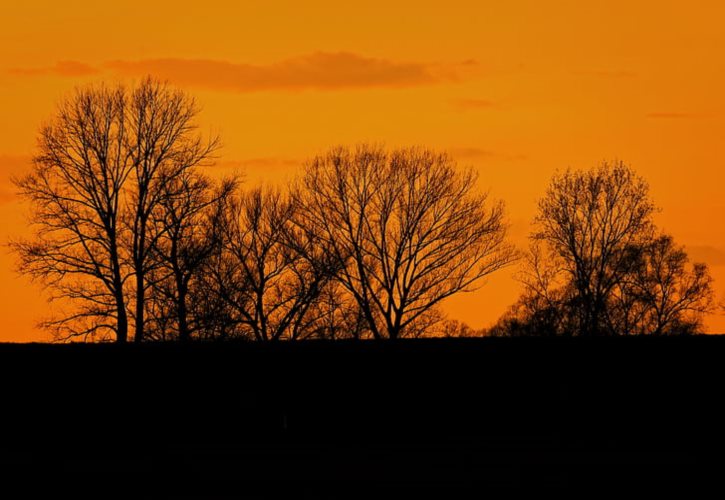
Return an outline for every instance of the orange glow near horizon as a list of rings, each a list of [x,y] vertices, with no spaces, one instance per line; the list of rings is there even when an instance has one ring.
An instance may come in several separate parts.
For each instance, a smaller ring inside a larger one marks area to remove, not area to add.
[[[424,145],[448,151],[463,165],[473,165],[480,173],[481,187],[506,202],[512,241],[524,249],[537,201],[556,169],[591,167],[604,159],[621,159],[636,169],[650,184],[652,198],[659,207],[658,225],[687,247],[691,259],[708,263],[715,281],[717,300],[725,298],[725,142],[725,30],[725,3],[718,0],[688,2],[622,1],[539,1],[365,2],[363,7],[325,1],[268,3],[263,1],[153,2],[131,0],[120,6],[89,1],[16,3],[4,6],[0,26],[0,110],[0,241],[27,234],[24,209],[8,179],[27,170],[39,126],[53,114],[55,103],[77,85],[99,81],[138,80],[147,73],[160,77],[192,93],[203,107],[202,129],[221,133],[224,146],[217,170],[242,169],[248,185],[292,179],[305,159],[340,143],[383,142],[390,146]],[[48,334],[33,326],[49,308],[40,289],[14,273],[14,258],[6,248],[0,254],[0,341],[48,341]],[[449,315],[478,328],[491,325],[516,299],[520,291],[514,267],[491,276],[480,290],[452,298],[444,305]],[[709,332],[725,332],[725,315],[713,313],[705,321]]]

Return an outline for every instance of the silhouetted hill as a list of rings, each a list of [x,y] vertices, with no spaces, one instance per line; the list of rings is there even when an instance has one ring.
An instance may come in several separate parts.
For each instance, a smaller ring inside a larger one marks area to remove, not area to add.
[[[31,490],[46,484],[78,486],[98,485],[147,494],[210,498],[225,493],[265,495],[291,488],[302,494],[336,498],[396,491],[405,497],[414,490],[450,494],[453,489],[577,487],[600,488],[634,480],[646,485],[685,486],[709,479],[723,444],[721,428],[725,337],[704,336],[687,338],[473,339],[409,340],[394,342],[316,342],[271,344],[45,345],[0,345],[0,382],[3,396],[0,455],[0,467]],[[134,489],[148,479],[152,488]]]

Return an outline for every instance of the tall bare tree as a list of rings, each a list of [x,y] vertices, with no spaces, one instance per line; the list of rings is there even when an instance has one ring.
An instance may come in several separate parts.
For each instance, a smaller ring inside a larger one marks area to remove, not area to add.
[[[315,319],[312,324],[313,331],[316,338],[335,340],[342,339],[364,339],[372,337],[364,315],[353,297],[336,281],[331,281],[323,288],[319,298],[312,306],[313,310],[311,317]]]
[[[124,292],[125,273],[122,268],[123,252],[121,246],[123,231],[120,221],[123,199],[123,187],[134,166],[134,160],[128,147],[127,93],[123,87],[98,86],[78,90],[59,104],[55,117],[41,130],[32,171],[25,176],[14,180],[21,196],[31,203],[31,221],[35,229],[34,239],[15,242],[13,247],[20,259],[19,269],[53,289],[53,298],[68,299],[77,307],[67,315],[44,323],[60,338],[83,335],[100,336],[113,335],[118,342],[126,342],[128,335],[127,302]]]
[[[154,264],[151,259],[155,239],[164,232],[150,227],[151,215],[166,193],[164,187],[167,182],[209,159],[218,146],[216,137],[205,142],[196,131],[194,121],[199,109],[190,97],[148,77],[130,91],[120,84],[113,87],[98,86],[78,89],[61,103],[53,120],[42,129],[32,173],[15,181],[21,194],[32,203],[32,219],[37,229],[34,240],[15,242],[14,247],[20,257],[20,271],[40,279],[54,290],[54,297],[68,299],[77,307],[66,315],[46,323],[60,338],[110,331],[120,343],[128,339],[128,311],[133,310],[136,322],[135,341],[144,339],[145,293],[149,285],[147,274]],[[130,274],[135,276],[135,302],[128,301],[126,283]]]
[[[534,222],[536,227],[531,239],[544,244],[548,252],[548,261],[568,277],[575,293],[572,299],[576,304],[580,333],[584,335],[598,335],[606,332],[606,305],[626,268],[628,256],[625,248],[635,246],[651,237],[653,229],[652,217],[654,206],[648,197],[648,187],[645,181],[623,162],[611,164],[604,162],[597,168],[584,171],[567,171],[554,177],[545,195],[539,202],[539,212]]]
[[[612,329],[620,332],[659,335],[665,335],[694,333],[700,330],[703,315],[711,310],[713,302],[712,279],[705,264],[701,263],[689,264],[689,259],[684,249],[675,245],[672,237],[668,235],[661,235],[639,246],[630,248],[631,259],[628,266],[628,271],[620,283],[609,315]]]
[[[244,194],[233,204],[223,227],[225,233],[223,251],[216,270],[218,278],[215,289],[231,309],[235,323],[257,340],[263,341],[301,338],[307,336],[312,328],[311,309],[330,277],[329,267],[331,260],[317,242],[310,238],[310,233],[292,222],[296,215],[296,207],[293,201],[279,190],[258,188]]]
[[[188,341],[194,332],[207,327],[201,305],[205,303],[203,295],[210,293],[207,283],[202,275],[209,260],[222,244],[222,223],[226,206],[237,187],[237,178],[225,179],[216,187],[210,178],[198,172],[186,170],[168,179],[162,187],[163,192],[158,206],[152,214],[152,227],[159,232],[155,240],[153,261],[158,263],[146,279],[151,283],[152,300],[156,313],[154,317],[159,328],[153,334]]]
[[[657,234],[652,218],[654,206],[649,198],[647,184],[630,167],[621,163],[605,164],[587,171],[571,171],[555,176],[545,197],[540,201],[530,251],[521,276],[525,291],[521,298],[489,333],[497,335],[607,335],[692,333],[700,329],[702,316],[712,304],[711,279],[705,265],[696,263],[690,267],[685,249],[675,246],[671,236]]]
[[[206,164],[220,145],[217,136],[205,141],[198,133],[195,122],[199,109],[194,99],[183,92],[148,77],[132,91],[127,112],[127,139],[124,145],[133,163],[132,185],[130,189],[130,201],[131,209],[128,215],[131,240],[130,262],[135,278],[135,330],[134,341],[141,342],[145,335],[146,292],[150,285],[147,275],[155,264],[152,257],[157,238],[164,233],[162,228],[151,228],[152,215],[168,191],[165,186],[194,167]]]
[[[515,257],[514,249],[505,242],[504,210],[502,203],[489,203],[486,195],[476,192],[476,176],[472,170],[458,170],[449,156],[424,149],[401,149],[388,152],[379,147],[362,145],[354,149],[339,147],[307,163],[297,197],[303,224],[325,243],[339,263],[336,278],[355,299],[374,338],[396,338],[406,334],[406,330],[442,300],[456,293],[473,289],[481,278],[511,263]]]

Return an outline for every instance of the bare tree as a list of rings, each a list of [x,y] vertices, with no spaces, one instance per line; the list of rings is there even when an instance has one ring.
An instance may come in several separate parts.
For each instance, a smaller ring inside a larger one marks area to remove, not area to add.
[[[277,189],[255,189],[243,195],[233,204],[224,225],[224,245],[217,271],[216,290],[231,309],[235,323],[251,333],[256,340],[265,341],[285,338],[293,340],[307,336],[313,321],[309,315],[312,305],[318,298],[330,275],[327,269],[329,258],[310,236],[309,232],[293,225],[296,209],[294,202]]]
[[[690,270],[684,249],[676,247],[671,236],[657,235],[652,218],[654,206],[648,197],[647,184],[623,163],[605,164],[588,171],[571,171],[555,176],[545,197],[540,201],[530,251],[521,274],[524,294],[490,332],[496,335],[607,335],[692,333],[700,328],[702,315],[709,310],[712,300],[711,279],[705,265],[695,263]]]
[[[301,221],[326,244],[340,264],[335,277],[355,299],[374,338],[399,338],[421,317],[444,299],[458,292],[472,290],[481,278],[511,263],[516,253],[504,240],[506,230],[502,203],[489,204],[486,195],[475,193],[476,176],[471,169],[460,171],[448,156],[423,149],[404,149],[387,152],[378,147],[363,145],[353,150],[341,147],[315,158],[307,164],[298,195]]]
[[[351,304],[342,300],[333,281],[334,275],[339,269],[340,263],[335,257],[330,246],[311,229],[304,225],[304,219],[299,217],[300,212],[299,207],[295,202],[296,196],[290,194],[289,202],[293,204],[293,213],[284,228],[283,245],[287,254],[289,269],[289,284],[287,290],[291,292],[299,306],[295,308],[296,313],[289,327],[289,338],[296,340],[310,338],[328,338],[321,326],[325,319],[330,320],[336,317],[335,313],[342,314],[337,318],[345,321],[332,326],[333,330],[348,329],[349,335],[359,333],[358,325],[354,321],[355,313],[349,309]]]
[[[134,341],[143,342],[145,328],[146,292],[150,285],[147,276],[155,264],[152,257],[157,238],[164,233],[163,229],[151,228],[152,215],[168,191],[165,186],[194,167],[205,164],[219,147],[219,139],[214,137],[205,142],[197,132],[194,121],[200,110],[193,99],[183,92],[148,77],[132,92],[127,112],[127,138],[124,145],[133,163],[133,184],[130,188],[130,210],[128,215],[131,241],[130,248],[130,262],[135,278],[135,330]]]
[[[362,339],[371,338],[372,335],[365,316],[352,296],[337,281],[330,281],[322,290],[319,298],[312,306],[313,310],[311,317],[315,319],[311,326],[316,338],[335,340],[342,339]]]
[[[73,311],[45,324],[61,338],[112,331],[119,343],[128,339],[128,310],[134,310],[136,322],[135,341],[144,340],[145,291],[150,286],[146,276],[155,263],[151,261],[155,240],[164,232],[150,227],[153,213],[165,194],[164,186],[169,180],[206,161],[219,145],[216,139],[204,142],[195,130],[193,121],[199,109],[186,94],[148,78],[129,91],[120,83],[111,89],[103,86],[80,89],[61,103],[53,121],[41,130],[38,153],[31,174],[15,181],[21,193],[33,206],[32,220],[37,228],[35,239],[13,244],[20,258],[20,271],[40,279],[53,289],[56,298],[72,299]],[[129,304],[125,282],[131,273],[135,276],[135,302]]]
[[[41,130],[32,172],[14,181],[20,193],[31,205],[31,221],[35,228],[35,239],[15,242],[11,245],[20,258],[19,271],[41,281],[53,290],[53,299],[69,299],[77,307],[66,315],[44,323],[61,339],[77,336],[104,337],[111,333],[118,342],[126,342],[128,334],[127,306],[124,291],[125,276],[122,266],[123,254],[121,244],[123,229],[119,223],[123,200],[123,186],[134,165],[127,144],[126,108],[128,96],[122,87],[111,88],[101,86],[79,89],[60,104],[52,121]]]
[[[481,330],[477,330],[468,325],[467,323],[452,319],[445,319],[442,323],[439,329],[439,336],[447,338],[461,338],[482,337],[486,335],[486,331],[482,329]]]
[[[150,299],[156,314],[152,314],[158,327],[152,334],[167,338],[172,330],[177,333],[173,337],[187,342],[194,332],[206,327],[203,296],[209,294],[208,283],[202,278],[207,262],[222,243],[221,225],[226,206],[237,187],[237,178],[226,179],[217,186],[206,176],[190,170],[186,170],[173,176],[163,183],[159,205],[152,215],[152,227],[160,231],[155,240],[153,261],[159,264],[149,272],[147,279],[151,284],[153,293]]]
[[[689,260],[684,248],[676,246],[672,237],[668,235],[661,235],[638,247],[631,248],[630,252],[632,256],[628,271],[617,290],[615,306],[611,307],[610,316],[613,329],[624,333],[634,333],[658,335],[666,335],[698,332],[701,327],[702,316],[711,310],[713,302],[712,279],[705,264],[698,263],[688,266]]]
[[[648,198],[648,185],[633,170],[621,162],[610,164],[605,162],[597,168],[586,171],[568,171],[554,177],[544,197],[539,201],[539,213],[535,220],[536,229],[532,235],[532,239],[545,245],[549,252],[547,265],[552,265],[565,274],[574,291],[574,296],[570,298],[576,305],[579,332],[583,335],[598,335],[606,332],[606,306],[626,267],[627,255],[623,250],[630,246],[637,245],[651,237],[653,226],[651,218],[655,207]]]

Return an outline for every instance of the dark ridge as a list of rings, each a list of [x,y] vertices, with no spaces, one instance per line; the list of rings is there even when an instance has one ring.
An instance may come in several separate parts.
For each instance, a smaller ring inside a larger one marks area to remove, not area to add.
[[[161,496],[212,498],[224,495],[261,496],[288,489],[319,498],[438,491],[442,496],[461,489],[611,487],[630,481],[662,487],[704,485],[718,461],[709,456],[722,450],[723,336],[659,338],[507,338],[405,340],[394,342],[343,342],[164,344],[123,345],[103,344],[0,344],[0,385],[2,392],[0,467],[31,490],[48,484],[81,487],[113,484],[118,491],[141,491],[153,498]]]

